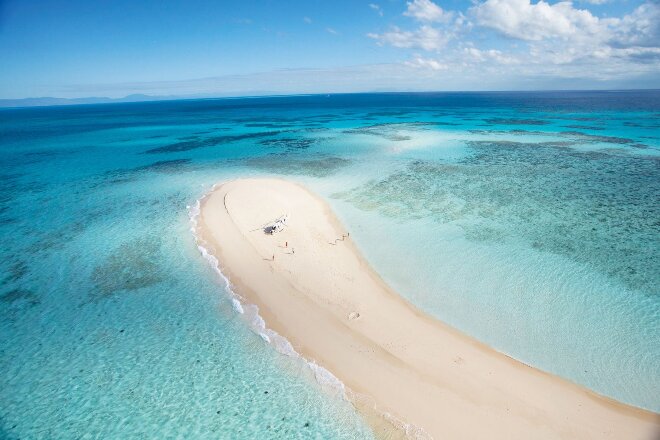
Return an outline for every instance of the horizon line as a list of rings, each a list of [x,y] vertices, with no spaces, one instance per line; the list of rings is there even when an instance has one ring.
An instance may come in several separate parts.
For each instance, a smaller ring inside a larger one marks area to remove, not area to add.
[[[68,107],[92,105],[103,105],[141,103],[148,102],[152,103],[172,101],[219,100],[242,99],[279,98],[332,95],[353,95],[420,94],[440,93],[453,94],[498,93],[538,93],[561,92],[623,92],[646,91],[660,91],[660,88],[627,88],[605,89],[593,88],[595,89],[541,89],[517,90],[513,89],[505,90],[404,90],[378,91],[340,92],[292,93],[272,93],[264,92],[253,94],[220,94],[216,96],[192,95],[152,95],[137,93],[115,98],[104,96],[93,96],[73,98],[67,98],[50,96],[15,98],[0,98],[0,110],[42,107]],[[63,101],[56,103],[39,103],[20,105],[20,101],[32,101],[44,100]],[[136,100],[129,100],[134,96]],[[92,102],[78,102],[89,100]],[[8,103],[15,103],[18,105],[12,105]]]

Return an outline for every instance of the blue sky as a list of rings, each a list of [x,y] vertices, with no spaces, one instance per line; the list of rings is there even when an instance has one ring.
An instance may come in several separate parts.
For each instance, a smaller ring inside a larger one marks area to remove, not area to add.
[[[412,0],[204,1],[198,0],[176,1],[80,1],[0,0],[0,99],[42,96],[71,97],[101,96],[120,97],[134,93],[158,95],[232,95],[241,94],[342,92],[395,90],[487,90],[660,87],[660,3],[656,0],[586,0],[571,2],[519,0]]]

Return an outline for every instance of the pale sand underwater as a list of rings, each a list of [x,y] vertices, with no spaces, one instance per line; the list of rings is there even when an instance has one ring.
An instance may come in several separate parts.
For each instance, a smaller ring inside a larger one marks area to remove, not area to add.
[[[199,225],[200,237],[209,251],[217,257],[234,290],[249,303],[256,304],[268,327],[287,338],[295,350],[305,358],[325,368],[342,381],[358,409],[367,412],[372,408],[418,428],[435,438],[548,439],[652,439],[660,433],[660,420],[657,414],[618,403],[565,380],[525,365],[470,338],[417,309],[390,289],[361,256],[344,229],[324,202],[297,184],[277,179],[240,179],[220,185],[202,203]],[[281,233],[266,235],[261,226],[283,215],[289,214],[288,225]],[[385,428],[385,420],[366,414],[377,432]]]

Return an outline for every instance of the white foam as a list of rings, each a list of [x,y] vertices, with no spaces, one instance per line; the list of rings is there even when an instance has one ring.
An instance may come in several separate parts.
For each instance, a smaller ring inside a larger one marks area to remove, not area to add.
[[[277,351],[281,354],[292,357],[299,357],[299,354],[295,350],[291,344],[287,339],[271,329],[266,329],[269,336],[271,343]]]
[[[187,207],[191,224],[190,230],[196,237],[196,233],[198,224],[197,220],[200,214],[201,210],[201,198],[200,200],[196,200],[195,204],[191,206],[189,204]]]
[[[233,309],[237,312],[241,314],[245,313],[244,312],[242,305],[239,300],[235,298],[231,298],[232,304]]]
[[[405,433],[406,437],[412,440],[433,440],[432,436],[422,428],[416,426],[412,424],[404,422],[387,412],[380,412],[386,420],[395,427]]]
[[[324,388],[337,392],[342,396],[346,396],[345,386],[341,381],[328,370],[312,361],[307,363],[312,371],[318,383]]]

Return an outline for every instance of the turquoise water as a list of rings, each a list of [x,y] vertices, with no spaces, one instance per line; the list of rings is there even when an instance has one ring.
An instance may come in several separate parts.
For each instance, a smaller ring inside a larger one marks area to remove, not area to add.
[[[505,94],[383,94],[184,101],[6,110],[0,112],[0,315],[0,438],[371,438],[370,431],[348,402],[318,381],[314,371],[297,357],[283,355],[256,332],[251,313],[238,313],[222,280],[196,248],[188,209],[218,181],[246,175],[279,175],[300,181],[327,198],[371,263],[399,293],[434,315],[503,352],[625,402],[660,411],[660,221],[660,92],[564,92]]]

